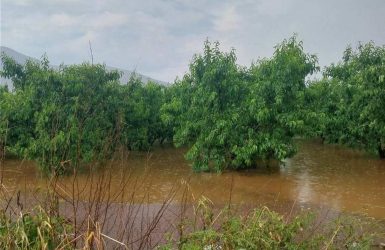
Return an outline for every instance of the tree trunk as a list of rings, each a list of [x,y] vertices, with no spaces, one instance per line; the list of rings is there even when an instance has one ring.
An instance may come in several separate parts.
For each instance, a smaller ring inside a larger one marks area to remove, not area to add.
[[[325,139],[326,141],[324,134],[322,133],[321,132],[320,136],[322,144],[325,144]]]
[[[380,144],[378,147],[378,152],[381,159],[385,159],[385,148],[383,148]]]
[[[4,160],[5,156],[5,146],[0,140],[0,161],[3,160]]]

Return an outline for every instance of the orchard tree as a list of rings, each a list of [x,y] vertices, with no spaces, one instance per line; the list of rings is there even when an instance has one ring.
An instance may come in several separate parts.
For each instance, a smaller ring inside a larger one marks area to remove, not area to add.
[[[6,151],[23,158],[27,156],[30,143],[35,139],[35,127],[36,123],[34,119],[35,111],[41,107],[41,101],[44,96],[44,93],[39,93],[36,89],[29,87],[40,78],[47,80],[48,62],[44,57],[41,63],[37,63],[32,61],[27,61],[25,65],[18,64],[12,59],[3,54],[2,56],[3,68],[1,75],[6,78],[10,78],[13,82],[14,90],[3,95],[4,99],[1,100],[1,113],[3,124],[6,124]]]
[[[131,150],[149,150],[156,141],[163,142],[165,135],[165,127],[161,119],[161,114],[160,110],[164,100],[165,87],[155,83],[149,82],[144,84],[139,77],[134,76],[130,78],[127,84],[121,86],[121,104],[124,116],[124,122],[123,135],[122,139],[124,144]]]
[[[179,86],[182,94],[188,93],[188,97],[181,95],[179,99],[175,97],[163,110],[178,110],[182,112],[176,116],[180,120],[174,136],[175,145],[190,145],[186,156],[192,163],[195,170],[206,171],[210,170],[219,171],[228,168],[241,168],[255,166],[257,159],[274,159],[281,160],[292,155],[295,151],[292,138],[303,129],[303,120],[301,114],[305,87],[305,77],[316,70],[317,58],[313,55],[309,55],[303,52],[302,44],[293,37],[277,46],[273,58],[260,60],[249,69],[242,68],[236,64],[235,50],[226,53],[219,51],[219,44],[206,42],[203,55],[195,55],[190,65],[190,72],[185,75]],[[163,117],[165,121],[170,120],[167,116],[170,112]]]
[[[331,89],[339,89],[340,101],[337,101],[338,111],[337,115],[334,119],[339,120],[343,125],[336,128],[340,133],[338,137],[338,142],[352,146],[363,148],[369,151],[377,151],[381,158],[385,158],[385,77],[385,46],[377,46],[372,42],[365,44],[359,44],[355,51],[350,46],[345,50],[342,62],[328,67],[324,73],[327,78],[331,83]]]
[[[195,55],[190,65],[190,72],[184,76],[180,86],[179,93],[181,94],[178,99],[173,98],[171,103],[165,108],[171,108],[184,112],[177,116],[179,125],[175,132],[174,141],[177,146],[184,145],[189,145],[189,150],[186,155],[186,158],[191,161],[195,170],[204,171],[212,170],[219,171],[231,163],[232,153],[232,146],[238,142],[236,125],[241,117],[242,102],[247,93],[246,84],[243,80],[245,73],[236,63],[236,56],[233,50],[228,53],[224,53],[219,50],[219,43],[210,44],[207,40],[204,45],[204,55]],[[186,99],[185,95],[190,95]]]
[[[303,50],[302,42],[297,41],[296,37],[294,36],[275,47],[274,55],[268,59],[263,59],[252,65],[250,69],[251,77],[251,81],[249,85],[249,92],[245,106],[242,114],[248,118],[242,126],[243,132],[239,134],[242,142],[237,145],[233,146],[233,152],[236,156],[235,161],[237,165],[242,165],[249,166],[255,164],[255,159],[276,159],[280,161],[295,154],[295,147],[292,140],[295,135],[304,133],[304,122],[303,107],[306,85],[305,77],[317,70],[317,56],[306,54]]]
[[[185,115],[187,111],[190,106],[192,100],[192,96],[190,92],[190,82],[176,79],[174,83],[170,87],[165,88],[164,101],[160,110],[161,120],[165,129],[164,139],[166,140],[173,141],[174,134],[178,131],[181,126],[183,119],[183,115]],[[184,143],[180,143],[181,146]]]
[[[116,100],[119,75],[117,72],[108,72],[103,65],[93,65],[85,63],[80,65],[62,66],[59,71],[54,71],[47,82],[42,81],[38,88],[42,88],[45,92],[40,110],[35,114],[36,124],[35,131],[36,137],[29,153],[33,157],[38,160],[41,165],[51,171],[68,165],[77,168],[83,163],[98,160],[102,160],[109,156],[114,150],[116,141],[119,135],[119,107]]]
[[[70,167],[77,168],[83,163],[93,160],[102,160],[114,150],[119,120],[118,104],[116,100],[119,75],[117,72],[108,72],[103,65],[92,65],[85,63],[80,65],[62,66],[57,70],[50,68],[47,59],[43,58],[41,62],[28,61],[25,65],[19,65],[11,59],[4,56],[3,61],[4,67],[2,75],[12,79],[15,89],[7,101],[7,113],[6,118],[9,130],[8,141],[10,151],[21,157],[26,157],[36,160],[45,173],[66,171]]]

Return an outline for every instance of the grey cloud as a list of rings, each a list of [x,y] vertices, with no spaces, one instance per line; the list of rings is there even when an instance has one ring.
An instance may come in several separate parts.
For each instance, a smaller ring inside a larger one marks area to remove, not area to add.
[[[327,1],[304,0],[280,0],[274,1],[266,0],[214,1],[202,0],[188,1],[181,0],[137,1],[115,0],[110,1],[100,0],[89,1],[79,0],[1,0],[1,45],[7,46],[34,57],[40,57],[45,51],[53,63],[78,63],[89,59],[88,41],[91,40],[95,59],[120,68],[133,69],[161,80],[172,81],[177,75],[181,76],[186,70],[193,54],[201,51],[204,39],[219,40],[225,50],[236,48],[240,64],[247,64],[259,57],[266,57],[272,54],[274,45],[296,32],[303,41],[308,52],[319,54],[321,66],[339,60],[345,46],[361,41],[373,40],[379,44],[385,44],[385,33],[383,27],[385,23],[385,2],[381,0],[364,1],[354,0]]]

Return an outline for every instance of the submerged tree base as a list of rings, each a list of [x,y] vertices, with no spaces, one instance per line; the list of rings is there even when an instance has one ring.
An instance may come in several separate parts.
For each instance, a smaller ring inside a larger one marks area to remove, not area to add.
[[[378,153],[381,159],[385,159],[385,148],[384,148],[380,146],[378,148]]]

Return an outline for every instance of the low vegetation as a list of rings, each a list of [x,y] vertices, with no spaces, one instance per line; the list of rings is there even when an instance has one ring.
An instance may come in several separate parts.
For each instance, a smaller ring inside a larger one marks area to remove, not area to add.
[[[223,208],[215,207],[211,201],[203,196],[198,202],[190,204],[187,199],[176,207],[171,206],[172,197],[176,194],[171,192],[168,200],[150,212],[147,206],[136,205],[132,200],[124,204],[118,204],[112,197],[119,196],[122,191],[135,193],[135,190],[125,190],[124,185],[117,193],[113,193],[108,200],[98,188],[111,192],[109,182],[100,179],[95,183],[94,190],[95,196],[85,201],[81,199],[77,192],[60,189],[60,183],[55,181],[49,183],[51,190],[47,194],[43,194],[46,198],[38,201],[41,205],[29,208],[23,208],[22,202],[13,203],[11,198],[18,199],[20,198],[8,196],[4,185],[1,190],[2,199],[7,202],[1,204],[0,217],[0,249],[7,249],[167,249],[343,249],[369,249],[372,245],[376,234],[372,232],[377,224],[360,219],[340,215],[331,221],[318,221],[316,215],[309,212],[303,212],[297,215],[291,215],[283,216],[265,207],[241,212],[233,206],[227,206]],[[64,194],[68,194],[59,207],[57,202]],[[363,234],[363,228],[370,231]],[[110,176],[104,176],[107,181]]]
[[[55,217],[50,215],[40,207],[37,208],[28,213],[21,213],[15,218],[10,218],[3,210],[0,215],[0,249],[54,249],[58,248],[67,249],[71,246],[71,240],[72,234],[71,225],[61,217]]]

